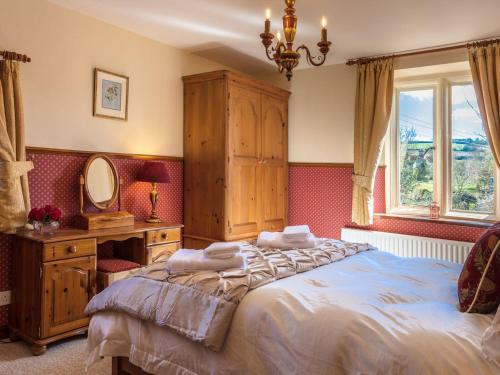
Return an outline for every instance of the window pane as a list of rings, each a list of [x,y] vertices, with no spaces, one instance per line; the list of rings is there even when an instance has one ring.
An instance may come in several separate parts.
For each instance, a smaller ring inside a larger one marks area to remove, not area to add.
[[[434,151],[434,92],[431,88],[422,90],[402,91],[399,96],[399,124],[400,130],[399,157],[399,199],[401,205],[425,206],[432,203],[434,187],[433,183],[434,177],[433,165]]]
[[[473,212],[493,213],[494,209],[494,167],[492,154],[483,129],[476,98],[472,84],[465,85],[454,85],[451,90],[452,108],[452,174],[451,178],[452,198],[452,209]]]

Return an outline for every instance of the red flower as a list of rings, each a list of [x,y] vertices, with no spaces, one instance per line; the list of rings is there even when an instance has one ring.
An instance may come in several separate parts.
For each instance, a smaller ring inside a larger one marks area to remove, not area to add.
[[[60,221],[62,213],[60,209],[51,205],[47,205],[43,208],[35,208],[31,209],[30,214],[29,212],[28,218],[30,222],[37,221],[49,222],[54,221]]]
[[[32,208],[28,216],[29,220],[32,221],[41,221],[44,219],[45,213],[43,209],[37,208]]]
[[[50,213],[49,216],[52,221],[59,221],[61,217],[61,213],[62,214],[60,209],[54,207]]]

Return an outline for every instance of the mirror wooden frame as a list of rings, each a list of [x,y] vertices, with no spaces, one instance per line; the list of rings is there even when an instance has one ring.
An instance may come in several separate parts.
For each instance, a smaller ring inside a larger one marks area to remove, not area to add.
[[[85,165],[83,174],[80,179],[80,212],[83,213],[84,207],[83,190],[85,190],[86,197],[93,206],[100,210],[105,210],[111,207],[115,204],[117,199],[118,199],[119,206],[118,211],[121,207],[120,196],[121,180],[118,175],[116,167],[109,157],[104,154],[98,153],[99,154],[94,154],[89,157]],[[100,158],[103,159],[107,162],[110,167],[112,171],[115,183],[113,193],[111,197],[108,201],[104,202],[96,202],[91,196],[87,182],[87,178],[89,169],[91,165],[95,160]]]
[[[121,209],[122,204],[121,199],[121,191],[123,183],[123,179],[119,177],[115,164],[112,161],[106,154],[101,153],[97,153],[90,156],[87,161],[84,168],[83,174],[80,175],[80,214],[76,215],[74,223],[76,227],[87,230],[93,230],[129,226],[134,226],[134,216],[126,211]],[[99,158],[104,159],[112,169],[115,184],[112,196],[107,202],[96,202],[91,196],[86,182],[89,169],[92,163]],[[85,194],[91,204],[100,211],[84,213],[84,198]],[[118,210],[110,212],[105,211],[113,206],[118,199]]]

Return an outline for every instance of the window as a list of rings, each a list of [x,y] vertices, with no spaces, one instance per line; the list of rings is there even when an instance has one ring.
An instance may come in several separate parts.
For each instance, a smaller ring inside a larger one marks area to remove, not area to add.
[[[388,186],[390,212],[402,214],[429,214],[428,206],[434,201],[441,205],[441,216],[474,219],[495,219],[499,217],[500,207],[498,196],[499,175],[483,127],[474,90],[470,76],[441,75],[430,79],[420,80],[415,78],[397,81],[396,85],[388,151],[390,167],[387,171],[390,182]]]
[[[495,210],[494,198],[495,194],[495,181],[494,160],[485,135],[472,84],[451,85],[450,95],[451,109],[451,141],[450,145],[451,157],[451,211],[472,212],[494,214]]]
[[[399,185],[400,204],[407,206],[426,206],[432,203],[434,194],[434,119],[434,89],[406,90],[399,92]]]

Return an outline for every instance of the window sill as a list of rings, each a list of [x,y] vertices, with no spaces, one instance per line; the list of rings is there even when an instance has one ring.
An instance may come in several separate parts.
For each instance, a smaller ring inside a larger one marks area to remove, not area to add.
[[[427,216],[395,214],[375,213],[374,216],[386,219],[395,219],[415,221],[426,222],[431,222],[437,224],[448,224],[466,226],[476,227],[483,228],[488,228],[495,224],[495,221],[480,220],[474,220],[443,217],[438,219],[432,219]]]

